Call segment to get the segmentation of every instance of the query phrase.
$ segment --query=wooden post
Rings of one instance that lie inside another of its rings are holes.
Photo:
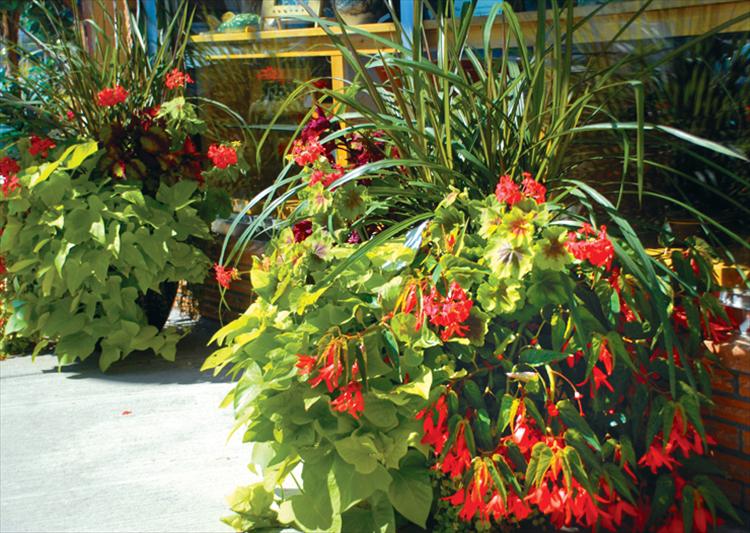
[[[90,19],[102,32],[95,30],[89,26],[86,31],[88,51],[100,60],[104,59],[101,52],[113,45],[115,40],[119,40],[122,47],[130,47],[131,43],[130,26],[130,12],[127,0],[96,0],[81,3],[81,14],[83,19]],[[127,60],[127,53],[123,50],[120,59]]]
[[[11,10],[3,10],[0,14],[0,35],[6,42],[10,43],[7,54],[8,63],[7,66],[11,78],[17,72],[19,60],[19,56],[14,47],[18,44],[19,34],[19,26],[21,11],[21,7]]]
[[[332,79],[331,86],[333,91],[343,91],[345,87],[345,82],[344,61],[341,53],[335,53],[330,56],[331,66],[331,75]],[[347,162],[347,152],[344,150],[339,148],[336,155],[337,163],[342,166],[345,166]],[[341,122],[341,128],[346,127],[345,123]],[[338,110],[334,110],[336,113]]]

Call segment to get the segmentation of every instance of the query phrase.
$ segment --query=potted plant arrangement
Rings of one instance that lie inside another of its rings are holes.
[[[102,61],[82,48],[84,21],[77,25],[81,40],[51,40],[43,49],[50,69],[58,69],[54,87],[48,87],[35,117],[52,124],[47,133],[34,134],[5,149],[2,159],[3,194],[0,198],[1,252],[9,275],[5,286],[13,313],[4,325],[4,334],[40,339],[34,354],[52,342],[62,365],[98,352],[102,370],[133,351],[150,349],[167,359],[173,359],[180,334],[163,328],[180,280],[202,282],[212,265],[199,247],[217,213],[228,210],[229,196],[209,184],[221,174],[236,174],[242,165],[232,144],[213,144],[205,155],[198,151],[193,136],[204,129],[193,104],[185,98],[184,89],[193,79],[179,68],[187,39],[188,13],[185,8],[173,22],[154,57],[148,55],[136,24],[128,38],[118,35],[109,42],[104,35],[100,52],[112,61]]]
[[[709,459],[714,442],[703,426],[702,410],[710,404],[712,359],[703,340],[725,338],[732,328],[721,305],[711,293],[713,271],[703,246],[673,254],[669,263],[648,254],[633,227],[596,188],[572,176],[569,150],[584,132],[617,129],[604,107],[605,125],[587,107],[599,90],[609,90],[611,70],[590,76],[571,98],[572,70],[557,9],[548,47],[541,17],[536,48],[525,55],[525,38],[511,8],[502,9],[510,31],[504,47],[519,43],[519,59],[493,59],[488,39],[481,59],[467,44],[459,24],[445,40],[453,46],[435,62],[394,42],[382,43],[397,51],[362,64],[350,53],[345,39],[330,34],[360,76],[345,93],[329,93],[337,103],[348,108],[347,125],[321,108],[314,111],[291,148],[289,165],[271,188],[251,201],[248,209],[263,202],[268,214],[292,197],[300,203],[247,273],[226,268],[233,277],[250,277],[257,298],[241,315],[214,335],[218,348],[203,366],[239,379],[223,404],[233,406],[244,441],[253,443],[252,460],[263,481],[236,490],[228,523],[241,532],[286,525],[306,531],[391,531],[424,528],[431,531],[495,531],[573,527],[595,530],[704,531],[737,514],[713,480],[721,472]],[[386,76],[380,85],[367,76],[366,68],[380,67]],[[416,51],[423,47],[418,23],[409,40]],[[556,65],[554,85],[545,84],[549,64]],[[641,144],[645,123],[632,128]],[[360,92],[370,97],[372,105],[361,104]],[[642,155],[623,155],[642,165]],[[488,28],[499,12],[495,7],[488,18]]]

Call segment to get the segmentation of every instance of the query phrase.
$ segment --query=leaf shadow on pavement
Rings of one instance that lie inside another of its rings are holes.
[[[216,348],[207,344],[214,332],[220,327],[217,322],[207,319],[202,319],[193,325],[188,334],[179,342],[176,357],[174,362],[167,361],[150,351],[133,352],[123,360],[115,362],[105,373],[100,370],[98,364],[99,353],[93,353],[85,360],[62,366],[42,370],[43,373],[59,373],[70,379],[97,379],[128,383],[165,383],[188,384],[211,382],[230,382],[231,378],[225,374],[216,376],[210,371],[201,372],[201,367],[207,356]]]

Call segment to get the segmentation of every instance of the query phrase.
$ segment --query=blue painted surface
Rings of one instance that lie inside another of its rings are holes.
[[[156,0],[144,0],[143,2],[146,19],[147,35],[147,46],[149,55],[155,54],[158,47],[158,24],[156,10]]]
[[[414,4],[413,0],[400,0],[400,18],[404,33],[402,37],[403,45],[406,47],[411,47],[411,37],[414,26]]]
[[[474,12],[474,16],[488,16],[495,4],[502,4],[503,0],[477,0]],[[473,0],[455,0],[454,6],[456,15],[460,16],[462,10],[464,5],[469,3]]]

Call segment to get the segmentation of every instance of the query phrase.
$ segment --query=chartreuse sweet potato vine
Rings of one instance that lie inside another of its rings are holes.
[[[186,280],[201,282],[208,272],[209,262],[192,240],[208,237],[208,226],[195,209],[203,196],[194,180],[181,181],[171,185],[163,183],[154,197],[143,194],[140,182],[89,179],[102,157],[95,141],[69,147],[56,162],[26,166],[17,179],[20,186],[6,197],[0,198],[0,218],[3,224],[0,252],[8,266],[8,290],[13,312],[4,328],[4,334],[18,334],[24,337],[41,339],[35,352],[44,348],[49,340],[56,342],[55,350],[62,364],[88,357],[98,346],[101,350],[99,364],[103,370],[132,351],[151,349],[168,359],[174,359],[179,333],[159,330],[148,322],[140,300],[149,291],[158,291],[162,282]]]
[[[245,313],[215,334],[220,347],[206,362],[205,368],[228,369],[239,380],[225,403],[232,404],[245,441],[253,443],[253,462],[261,468],[264,481],[237,490],[229,523],[240,531],[287,523],[306,531],[392,531],[408,522],[430,530],[483,529],[544,522],[550,525],[637,531],[687,526],[701,532],[717,521],[717,513],[735,514],[708,474],[715,471],[707,457],[713,441],[705,433],[700,409],[710,402],[709,362],[700,346],[704,335],[723,335],[721,306],[706,292],[710,279],[708,262],[695,250],[673,255],[671,269],[647,257],[630,227],[611,210],[608,229],[590,213],[547,200],[545,187],[526,172],[502,176],[494,194],[477,201],[454,189],[422,225],[418,218],[396,224],[361,245],[348,224],[365,209],[342,216],[337,205],[362,206],[367,185],[339,177],[316,137],[303,135],[292,152],[306,175],[297,225],[282,230],[248,273],[258,297]],[[572,200],[597,193],[584,185],[569,190]],[[412,224],[405,238],[395,234]]]

